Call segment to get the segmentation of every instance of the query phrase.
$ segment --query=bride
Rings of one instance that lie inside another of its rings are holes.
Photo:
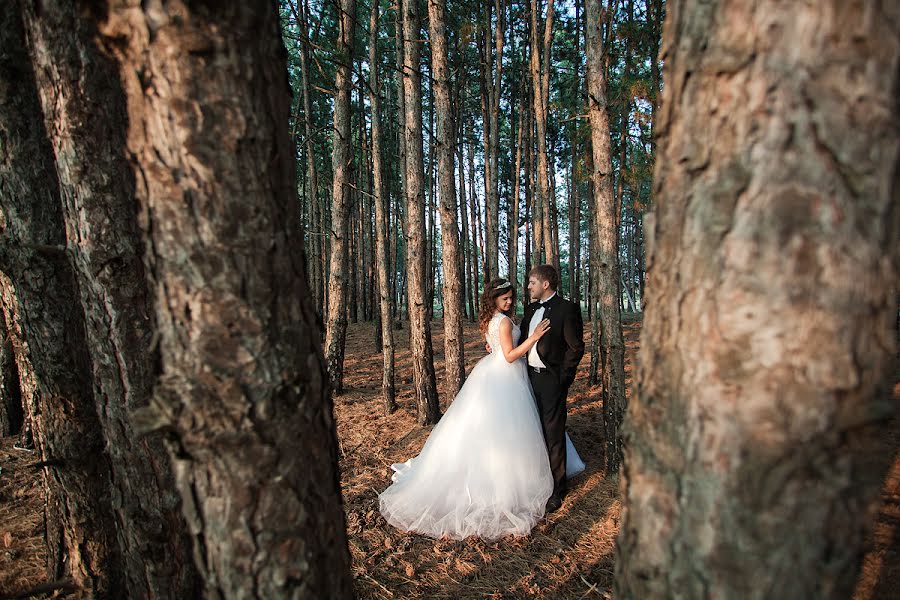
[[[419,455],[401,464],[394,464],[393,484],[379,495],[380,511],[390,524],[400,529],[439,538],[461,539],[473,535],[491,540],[510,534],[527,535],[544,513],[545,505],[553,490],[553,480],[536,404],[522,358],[549,328],[549,320],[542,321],[532,335],[516,345],[520,332],[509,316],[513,302],[513,287],[507,279],[495,279],[488,284],[481,297],[480,328],[493,352],[477,363],[453,402],[431,433]],[[585,468],[567,438],[569,473]]]

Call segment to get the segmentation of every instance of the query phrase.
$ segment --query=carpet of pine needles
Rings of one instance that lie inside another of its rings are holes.
[[[4,598],[46,582],[46,549],[44,543],[44,493],[39,470],[30,466],[39,460],[35,452],[14,447],[17,437],[0,438],[0,598]]]
[[[334,400],[341,456],[340,463],[355,590],[358,598],[610,598],[612,587],[615,539],[618,529],[620,506],[617,480],[605,478],[602,442],[602,416],[598,388],[586,382],[590,355],[586,355],[569,397],[568,431],[588,468],[570,483],[570,492],[561,509],[540,523],[528,538],[507,538],[490,544],[473,538],[463,541],[439,541],[400,532],[387,524],[377,511],[377,494],[390,484],[390,464],[417,455],[431,429],[416,424],[406,329],[396,331],[398,412],[384,417],[380,394],[382,357],[374,351],[374,326],[362,323],[349,326],[347,343],[345,393]],[[47,581],[44,571],[43,502],[39,473],[26,467],[36,460],[33,453],[13,448],[13,437],[0,440],[0,600]],[[900,586],[900,451],[900,425],[894,423],[889,434],[896,458],[884,486],[877,523],[871,536],[854,600],[894,599]],[[641,323],[631,321],[626,324],[626,378],[630,388]],[[466,371],[486,353],[474,324],[466,328]],[[435,321],[433,335],[438,382],[442,380],[443,338],[440,321]],[[442,409],[452,399],[443,394]],[[900,399],[900,382],[894,396]]]

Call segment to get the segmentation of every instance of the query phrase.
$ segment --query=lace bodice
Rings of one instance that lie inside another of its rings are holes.
[[[486,336],[486,341],[491,347],[493,353],[498,352],[502,352],[500,338],[500,325],[503,320],[510,318],[503,314],[498,312],[494,314],[488,325]],[[517,345],[520,334],[520,329],[513,321],[512,326],[512,334],[513,346]]]

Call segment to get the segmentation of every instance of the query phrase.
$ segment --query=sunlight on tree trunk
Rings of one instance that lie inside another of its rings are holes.
[[[118,73],[125,87],[129,118],[128,148],[136,178],[140,217],[155,294],[161,361],[153,402],[132,417],[145,431],[164,430],[184,513],[192,533],[194,561],[203,576],[203,596],[213,598],[347,598],[353,593],[337,469],[337,446],[326,372],[305,268],[294,173],[294,149],[288,133],[289,100],[284,49],[278,31],[278,10],[268,1],[232,4],[211,10],[175,1],[162,10],[151,5],[139,8],[113,3],[104,10],[101,34],[118,62]]]
[[[712,597],[717,598],[848,598],[854,588],[872,508],[892,456],[882,447],[886,420],[896,412],[890,393],[895,374],[900,217],[896,196],[900,125],[897,108],[900,6],[895,3],[825,0],[814,3],[687,1],[669,4],[664,39],[665,84],[657,128],[660,153],[655,174],[656,214],[648,223],[648,284],[636,396],[629,405],[623,517],[618,543],[616,598]]]

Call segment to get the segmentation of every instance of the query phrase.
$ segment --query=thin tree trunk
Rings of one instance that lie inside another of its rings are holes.
[[[263,1],[231,5],[214,13],[173,1],[163,9],[115,4],[102,6],[102,38],[118,62],[118,78],[124,83],[130,118],[127,141],[134,171],[140,178],[136,196],[155,289],[160,354],[159,373],[152,404],[134,413],[132,420],[145,431],[165,430],[183,510],[194,539],[194,560],[203,577],[204,598],[351,597],[352,587],[337,472],[337,445],[325,369],[312,300],[307,287],[294,173],[294,157],[287,129],[289,102],[284,49],[279,35],[277,7]],[[192,107],[205,106],[202,121]],[[166,35],[146,36],[153,29]]]
[[[537,146],[536,186],[535,217],[535,248],[543,248],[543,260],[550,264],[558,264],[558,250],[554,248],[550,226],[550,198],[552,192],[549,179],[549,164],[547,144],[547,131],[550,55],[554,14],[554,0],[548,0],[546,17],[544,23],[542,52],[539,52],[539,33],[538,24],[541,13],[541,0],[531,0],[531,69],[535,131],[535,139]],[[542,260],[537,256],[532,260],[536,264]]]
[[[559,248],[560,248],[558,227],[559,223],[558,212],[558,204],[556,194],[557,186],[556,175],[555,160],[549,160],[549,168],[548,179],[550,183],[550,194],[548,197],[545,227],[545,242],[549,242],[550,248],[547,253],[549,257],[548,262],[553,265],[559,275],[562,276],[560,265]],[[556,145],[555,134],[551,133],[549,137],[551,142],[549,148],[550,155],[554,157]]]
[[[304,130],[307,159],[306,161],[312,231],[310,237],[311,256],[309,262],[311,269],[312,291],[316,301],[317,311],[321,314],[324,310],[323,298],[324,280],[321,264],[324,256],[322,242],[324,231],[321,226],[319,213],[318,176],[315,159],[316,153],[314,145],[312,115],[312,93],[309,80],[309,42],[305,39],[300,43],[301,88],[304,117]],[[299,11],[298,27],[300,27],[304,38],[309,34],[309,18],[307,0],[296,0]]]
[[[399,155],[399,172],[400,196],[397,213],[401,228],[398,239],[407,240],[407,215],[403,212],[406,202],[406,163],[407,159],[406,136],[406,98],[404,82],[405,48],[403,33],[403,12],[398,4],[395,11],[395,40],[397,100],[398,104],[397,124]],[[407,289],[406,260],[400,261],[400,243],[395,246],[395,263],[401,272],[400,281],[397,286],[397,305],[399,310],[405,314],[404,318],[408,320],[409,312],[408,302],[403,301],[405,290]],[[398,319],[398,325],[402,325],[402,319]],[[404,244],[404,257],[406,253],[406,245]]]
[[[518,123],[513,174],[511,178],[512,190],[512,199],[510,204],[508,222],[508,248],[509,280],[514,283],[518,281],[518,233],[520,190],[520,177],[522,166],[522,158],[523,130],[526,125],[525,116],[525,89],[524,84],[525,78],[523,77],[520,95]],[[525,298],[522,304],[527,305],[529,299]]]
[[[600,325],[599,350],[605,437],[607,474],[617,473],[621,461],[622,445],[620,428],[625,409],[624,366],[624,342],[622,332],[619,292],[618,241],[615,196],[613,192],[610,132],[606,95],[605,44],[602,33],[603,19],[613,20],[611,14],[602,15],[600,0],[586,0],[586,46],[588,61],[587,69],[593,162],[592,178],[594,183],[593,207],[596,235],[596,282],[598,314]]]
[[[479,268],[479,256],[483,261],[484,253],[483,239],[481,232],[479,210],[475,189],[475,178],[474,145],[470,142],[467,146],[468,153],[469,189],[469,203],[471,214],[471,223],[473,254],[473,292],[476,314],[476,320],[479,309],[479,274],[481,271]]]
[[[635,398],[629,409],[629,438],[616,578],[616,598],[706,597],[713,598],[850,598],[859,572],[865,537],[892,454],[882,446],[887,420],[896,414],[890,391],[895,381],[900,215],[896,200],[900,121],[897,110],[900,14],[896,4],[827,0],[812,4],[738,1],[726,3],[691,0],[670,4],[664,43],[665,85],[657,124],[659,152],[653,188],[658,197],[655,220],[648,217],[648,293]]]
[[[379,289],[383,363],[382,394],[385,414],[389,414],[396,410],[394,373],[395,362],[393,330],[392,326],[393,302],[388,274],[389,237],[387,201],[384,192],[382,168],[380,91],[379,74],[379,57],[377,48],[379,13],[379,4],[376,0],[372,5],[369,28],[369,63],[370,67],[369,98],[371,109],[373,186],[375,213],[377,272]]]
[[[524,188],[525,212],[523,221],[526,227],[524,245],[524,259],[525,259],[522,295],[524,307],[531,301],[527,288],[528,278],[531,268],[537,264],[533,258],[534,221],[533,216],[535,200],[533,190],[534,173],[533,148],[533,103],[526,100],[524,104],[525,114],[524,120],[525,128],[523,141],[525,172],[523,179]],[[524,83],[527,90],[528,80],[523,68]]]
[[[410,350],[412,355],[414,382],[417,404],[417,418],[420,425],[435,424],[440,417],[430,326],[427,320],[426,254],[429,250],[424,240],[425,224],[425,208],[421,96],[420,52],[421,34],[417,4],[416,0],[402,0],[404,53],[403,77],[405,98],[406,182],[407,226],[407,244],[408,298],[410,321]]]
[[[427,251],[425,257],[426,264],[425,269],[426,295],[426,319],[429,324],[433,321],[433,311],[435,296],[435,263],[434,256],[436,245],[436,225],[434,216],[435,208],[435,172],[434,113],[433,84],[429,73],[428,100],[429,109],[428,116],[428,130],[429,148],[427,165],[428,165],[426,181],[427,185],[426,218],[426,235],[425,242]]]
[[[580,137],[581,120],[577,119],[573,122],[571,145],[572,152],[570,170],[569,209],[569,266],[570,272],[571,300],[581,307],[581,285],[582,281],[581,264],[581,197],[579,184],[583,173],[578,164],[580,145]],[[575,62],[577,70],[581,73],[581,51],[580,36],[582,29],[582,22],[581,3],[576,3],[575,10]],[[573,98],[578,96],[582,82],[577,77],[573,81]]]
[[[485,133],[485,273],[487,279],[497,278],[499,271],[499,114],[502,74],[504,41],[505,13],[501,6],[501,0],[493,0],[493,11],[496,16],[493,31],[494,43],[491,49],[490,38],[492,16],[491,5],[486,3],[486,20],[484,24],[484,77],[483,82],[486,88]]]
[[[428,7],[433,81],[437,122],[436,144],[439,162],[441,227],[442,235],[443,289],[444,306],[443,315],[445,339],[445,393],[453,398],[462,386],[465,376],[461,306],[462,302],[462,274],[460,270],[455,181],[454,154],[454,123],[451,115],[447,41],[445,20],[446,0],[429,0]]]
[[[332,155],[333,183],[332,188],[332,219],[330,231],[330,268],[328,280],[329,297],[325,349],[325,358],[331,386],[335,394],[343,393],[343,368],[347,323],[346,287],[354,282],[347,280],[349,250],[347,246],[348,228],[347,219],[350,201],[349,174],[352,160],[351,141],[351,79],[350,66],[352,62],[354,37],[353,33],[356,11],[356,0],[340,0],[340,16],[336,52],[337,66],[335,88],[337,93],[334,104],[334,129]]]
[[[457,117],[456,121],[458,133],[458,143],[456,147],[460,217],[462,272],[465,283],[464,294],[469,319],[474,321],[477,317],[475,291],[476,286],[471,277],[471,266],[473,250],[470,244],[469,228],[468,205],[466,189],[463,147],[465,143],[464,128],[465,114],[462,93],[463,83],[461,74],[457,81]]]

